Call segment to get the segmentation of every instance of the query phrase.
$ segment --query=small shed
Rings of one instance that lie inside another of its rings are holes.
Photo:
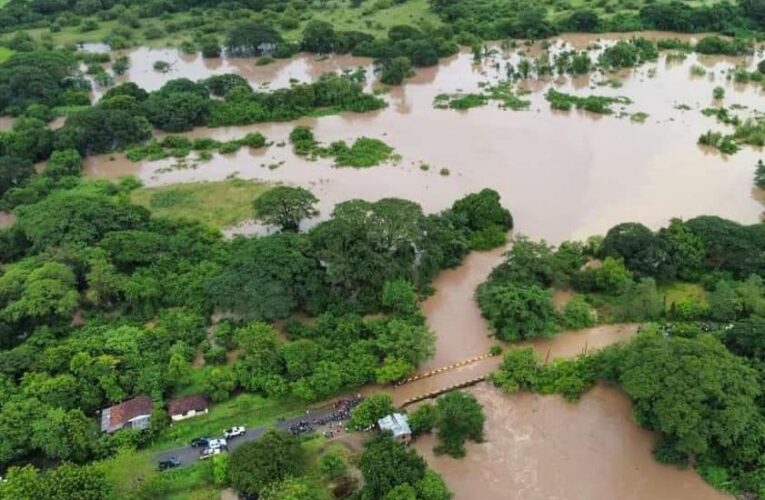
[[[168,402],[167,407],[170,418],[174,421],[178,421],[200,415],[207,414],[209,410],[209,403],[207,397],[203,395],[194,395],[172,400]]]
[[[380,430],[390,432],[395,440],[407,445],[411,442],[412,434],[408,423],[408,419],[406,415],[398,413],[394,413],[378,420],[378,426]]]
[[[153,407],[152,399],[146,395],[142,395],[102,410],[101,415],[101,428],[102,432],[112,433],[123,428],[145,430],[148,426]]]

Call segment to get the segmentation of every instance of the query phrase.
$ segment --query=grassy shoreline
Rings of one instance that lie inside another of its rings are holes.
[[[259,181],[234,178],[221,181],[205,181],[175,184],[158,187],[143,187],[131,192],[131,202],[144,206],[155,216],[195,220],[214,228],[219,229],[230,227],[252,217],[252,201],[270,188],[269,184]]]

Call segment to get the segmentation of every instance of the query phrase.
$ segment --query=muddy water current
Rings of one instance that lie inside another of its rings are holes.
[[[434,469],[440,472],[457,499],[502,500],[506,499],[533,500],[551,499],[624,500],[700,500],[724,498],[691,470],[680,470],[658,464],[652,457],[651,450],[655,436],[632,423],[630,403],[626,396],[614,388],[599,385],[585,394],[578,403],[572,404],[559,397],[530,394],[507,395],[483,382],[471,390],[484,407],[487,416],[485,444],[467,443],[467,457],[458,460],[447,456],[436,456],[432,450],[436,440],[431,437],[419,438],[415,446]]]
[[[727,75],[739,63],[752,68],[758,58],[715,58],[689,54],[682,60],[662,54],[658,61],[614,75],[594,74],[580,78],[552,77],[518,84],[531,90],[529,111],[502,110],[494,103],[466,111],[434,110],[433,99],[441,93],[478,92],[505,79],[506,63],[518,64],[519,52],[497,50],[476,65],[467,51],[447,59],[436,67],[418,70],[415,76],[385,96],[390,106],[377,112],[302,119],[295,122],[194,130],[189,136],[229,140],[259,130],[275,144],[265,149],[218,156],[188,168],[174,168],[174,161],[131,163],[121,156],[89,158],[86,172],[92,176],[114,178],[133,173],[150,186],[238,177],[294,184],[310,188],[320,199],[320,217],[327,217],[336,202],[354,198],[375,199],[393,196],[418,201],[427,212],[447,208],[457,197],[489,186],[498,191],[515,216],[516,231],[554,242],[601,233],[620,221],[639,221],[656,228],[670,218],[714,214],[747,223],[758,221],[765,197],[752,186],[753,170],[761,152],[748,147],[730,158],[696,145],[698,136],[708,130],[725,130],[725,126],[701,114],[703,107],[742,105],[742,117],[762,107],[763,94],[760,86],[735,84]],[[460,499],[644,499],[701,499],[721,497],[692,471],[680,471],[657,464],[650,454],[654,436],[633,424],[628,399],[616,389],[600,386],[586,394],[578,404],[568,404],[560,398],[527,394],[507,396],[484,383],[471,389],[487,410],[487,443],[469,446],[467,458],[459,461],[432,455],[432,440],[420,440],[417,446]],[[437,333],[436,354],[421,372],[486,353],[493,342],[473,298],[474,288],[487,277],[503,251],[471,254],[460,268],[443,272],[434,284],[437,292],[422,305],[430,326]],[[168,50],[140,49],[129,54],[132,69],[125,77],[152,91],[174,77],[200,78],[234,71],[244,76],[256,87],[283,87],[293,80],[310,81],[327,71],[363,66],[373,79],[371,60],[347,57],[318,60],[307,54],[259,68],[250,60],[206,60]],[[296,124],[312,126],[319,141],[352,140],[362,135],[384,139],[402,158],[396,163],[360,170],[334,168],[329,160],[307,161],[292,154],[286,137]],[[530,343],[543,359],[571,356],[629,338],[637,329],[636,325],[607,325]],[[542,94],[551,86],[564,92],[628,97],[633,102],[610,116],[551,111]],[[492,372],[500,360],[493,358],[391,390],[396,402]],[[572,36],[556,41],[551,50],[592,47],[594,37]],[[171,62],[170,72],[158,73],[151,68],[157,59]],[[718,85],[726,89],[724,103],[714,102],[711,91]],[[644,123],[633,122],[628,115],[639,112],[649,114]],[[244,223],[235,232],[252,232],[263,228]],[[692,76],[691,67],[704,68],[704,76]],[[541,50],[537,45],[524,51],[537,55]],[[618,86],[600,84],[612,77]]]

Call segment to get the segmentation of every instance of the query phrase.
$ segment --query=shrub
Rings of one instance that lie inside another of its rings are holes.
[[[306,126],[296,126],[291,132],[289,138],[290,142],[292,143],[295,154],[304,156],[310,153],[316,144],[312,130]]]
[[[384,62],[382,67],[380,79],[381,82],[387,85],[400,85],[405,78],[409,77],[412,73],[412,63],[408,57],[401,56],[390,59]]]
[[[731,41],[730,41],[714,35],[704,37],[697,43],[694,49],[695,51],[703,54],[720,55],[744,55],[752,53],[752,47],[750,43],[735,39]]]
[[[332,481],[337,480],[343,477],[347,474],[348,469],[342,457],[337,452],[329,452],[321,457],[319,461],[319,469],[324,477]]]
[[[387,394],[383,393],[378,393],[367,398],[363,401],[353,410],[349,424],[349,428],[358,431],[366,429],[375,425],[379,419],[393,412],[393,405],[391,397]]]
[[[408,420],[410,428],[414,436],[416,436],[431,432],[436,425],[439,417],[439,413],[437,407],[430,403],[424,403],[411,413]]]
[[[484,251],[499,247],[505,244],[507,240],[507,231],[502,227],[498,225],[492,225],[476,231],[469,235],[469,245],[472,250]]]
[[[343,141],[332,143],[330,150],[335,156],[337,166],[350,166],[360,168],[374,166],[386,161],[390,158],[393,149],[382,141],[372,138],[362,137],[355,140],[350,149]]]
[[[580,296],[575,296],[565,304],[561,320],[564,327],[568,329],[581,329],[590,327],[595,325],[596,319],[590,307],[584,299]]]

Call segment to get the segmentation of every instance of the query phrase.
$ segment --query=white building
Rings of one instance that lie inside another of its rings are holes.
[[[170,401],[167,406],[169,415],[172,421],[178,421],[208,413],[209,403],[206,397],[202,395],[192,395]]]
[[[408,444],[411,442],[412,434],[408,423],[408,419],[406,415],[398,413],[394,413],[378,420],[378,426],[381,431],[386,431],[391,433],[394,439],[404,444]]]

